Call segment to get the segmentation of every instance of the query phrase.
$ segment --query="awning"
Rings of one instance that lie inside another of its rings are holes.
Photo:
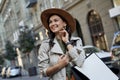
[[[109,10],[109,14],[111,18],[116,17],[120,15],[120,6],[118,6]]]

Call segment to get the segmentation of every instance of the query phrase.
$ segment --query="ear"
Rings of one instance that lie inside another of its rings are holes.
[[[65,28],[67,25],[65,21],[64,24]]]

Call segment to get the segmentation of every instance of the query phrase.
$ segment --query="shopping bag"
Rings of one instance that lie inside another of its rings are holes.
[[[71,67],[72,72],[75,79],[76,80],[90,80],[87,76],[82,73],[74,67]]]
[[[88,80],[118,80],[119,79],[118,76],[113,73],[104,63],[97,55],[93,53],[94,54],[92,54],[88,57],[86,59],[82,67],[74,66],[75,69],[84,75],[89,79],[86,80],[90,79]]]

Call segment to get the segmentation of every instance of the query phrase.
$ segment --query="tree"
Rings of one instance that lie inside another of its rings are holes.
[[[34,48],[34,44],[35,40],[34,40],[32,31],[27,28],[29,27],[27,27],[26,26],[24,31],[20,31],[20,33],[19,37],[18,42],[20,46],[19,48],[21,52],[25,53],[29,52]]]
[[[9,60],[15,60],[15,57],[17,57],[17,53],[13,44],[8,40],[9,41],[6,41],[5,47],[6,51],[5,58]]]
[[[0,64],[1,66],[4,62],[4,57],[3,59],[2,55],[0,55]]]

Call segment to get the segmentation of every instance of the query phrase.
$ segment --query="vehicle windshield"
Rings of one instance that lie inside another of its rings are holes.
[[[86,54],[94,53],[99,52],[100,52],[100,49],[99,49],[95,47],[90,47],[88,48],[84,48]]]
[[[120,53],[120,31],[119,31],[115,33],[114,34],[113,40],[111,48],[112,53],[114,56],[118,56]]]

